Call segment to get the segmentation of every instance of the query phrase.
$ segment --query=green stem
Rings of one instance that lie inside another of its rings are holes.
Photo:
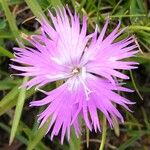
[[[143,14],[136,14],[132,15],[110,15],[110,18],[122,18],[135,17],[145,17],[147,15]]]
[[[119,0],[119,1],[113,9],[111,13],[112,15],[114,13],[122,1],[123,0]]]
[[[86,126],[86,140],[87,148],[89,148],[89,130]]]
[[[21,42],[20,33],[16,24],[15,17],[16,16],[13,16],[9,8],[8,1],[6,0],[2,0],[4,1],[0,1],[2,5],[4,11],[8,22],[9,24],[9,26],[15,38],[16,40],[17,38],[17,41]]]
[[[23,109],[24,103],[25,103],[26,93],[26,89],[24,88],[23,87],[20,91],[17,102],[15,111],[14,118],[12,124],[12,126],[10,136],[9,145],[11,145],[16,135],[16,131],[17,132],[20,120]],[[24,84],[27,82],[28,78],[29,77],[24,77],[23,81],[23,85]]]
[[[63,7],[61,0],[51,0],[51,3],[54,8],[61,7],[59,8]]]
[[[130,71],[130,75],[133,86],[134,86],[135,90],[140,98],[142,101],[143,99],[143,98],[139,91],[135,82],[134,79],[131,69]]]
[[[46,20],[46,17],[42,10],[42,9],[37,1],[38,0],[25,0],[27,4],[32,11],[35,16],[39,19],[45,18]]]
[[[4,55],[5,56],[10,57],[8,58],[13,58],[15,56],[10,52],[8,52],[10,51],[0,46],[0,53]]]
[[[128,29],[137,30],[141,30],[150,31],[150,27],[146,26],[140,26],[132,25],[128,27]]]
[[[105,145],[106,137],[107,125],[106,118],[103,114],[103,126],[102,135],[102,139],[101,144],[99,150],[103,150]]]

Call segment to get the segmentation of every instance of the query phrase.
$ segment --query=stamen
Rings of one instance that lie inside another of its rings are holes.
[[[40,92],[46,94],[44,95],[48,95],[48,92],[44,91],[45,90],[40,89],[37,87],[36,86],[35,90],[40,91]]]
[[[83,78],[82,80],[79,76],[79,78],[84,88],[85,93],[87,102],[89,99],[89,94],[93,92],[94,91],[92,91],[88,88],[83,80]]]
[[[79,68],[77,67],[73,69],[71,73],[72,75],[72,79],[69,84],[68,89],[73,91],[73,90],[77,88],[77,87],[80,83],[83,85],[84,91],[86,96],[86,100],[89,100],[89,94],[93,92],[93,91],[90,90],[86,85],[84,81],[84,80],[86,77],[87,72],[86,74],[86,68],[85,67]],[[73,77],[77,78],[75,79],[77,80],[73,80]],[[80,82],[79,84],[78,78],[80,81]]]
[[[76,75],[78,76],[80,81],[82,84],[83,85],[86,97],[86,100],[89,100],[89,94],[93,92],[93,91],[90,90],[86,85],[84,81],[84,80],[86,77],[86,68],[84,67],[80,68],[76,67],[76,68],[72,70],[72,74],[73,76]],[[70,87],[69,85],[69,90],[73,90],[74,85],[75,87],[75,82],[72,82]]]
[[[80,69],[78,68],[74,68],[76,69],[73,69],[72,73],[74,74],[78,74],[80,71]]]

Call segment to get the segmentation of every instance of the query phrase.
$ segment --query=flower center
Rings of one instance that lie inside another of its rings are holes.
[[[86,78],[87,74],[86,69],[84,66],[80,68],[79,67],[75,67],[72,71],[73,72],[71,72],[73,76],[78,76],[77,81],[76,79],[76,83],[81,83],[83,86],[86,97],[86,100],[89,100],[89,94],[93,92],[87,87],[86,82]],[[74,84],[72,84],[71,89],[76,85]]]
[[[86,68],[84,67],[76,67],[72,70],[71,74],[74,76],[79,76],[83,79],[87,78],[86,77],[87,71],[86,73]]]
[[[81,73],[81,68],[76,67],[76,68],[73,69],[72,72],[74,75],[77,75]]]

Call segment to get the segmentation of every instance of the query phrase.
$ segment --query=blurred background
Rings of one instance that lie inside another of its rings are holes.
[[[41,14],[47,18],[47,11],[50,10],[54,13],[54,8],[68,5],[68,6],[72,11],[76,10],[81,17],[85,15],[88,17],[88,31],[89,33],[94,31],[96,24],[101,29],[108,15],[111,20],[107,33],[111,32],[118,22],[118,20],[121,20],[121,28],[128,27],[126,31],[121,38],[134,34],[140,50],[140,53],[135,57],[131,59],[140,63],[140,64],[138,69],[131,72],[125,72],[131,77],[126,86],[135,90],[135,92],[127,95],[120,93],[124,96],[137,103],[132,107],[133,113],[128,112],[122,108],[119,109],[125,118],[125,125],[116,124],[114,130],[107,128],[107,137],[105,147],[106,150],[150,150],[150,1],[148,0],[0,0],[0,150],[33,150],[31,149],[40,150],[98,150],[101,142],[101,133],[89,132],[83,124],[81,137],[77,139],[73,130],[71,137],[70,144],[66,139],[63,145],[60,144],[60,135],[50,142],[50,136],[48,133],[45,137],[45,132],[47,128],[47,123],[42,128],[38,130],[37,115],[41,110],[41,108],[30,108],[29,103],[30,101],[44,97],[44,95],[33,89],[27,90],[17,88],[22,84],[23,80],[24,79],[11,75],[17,73],[9,67],[10,59],[14,57],[13,52],[13,47],[19,46],[19,42],[23,42],[26,46],[27,42],[23,40],[22,36],[29,36],[33,34],[38,34],[40,25],[35,18],[40,18]],[[55,88],[55,83],[45,86],[44,88],[49,90]]]

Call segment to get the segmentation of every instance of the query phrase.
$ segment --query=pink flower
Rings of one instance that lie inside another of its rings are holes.
[[[51,139],[61,131],[61,143],[63,143],[65,134],[67,131],[69,141],[71,125],[72,127],[73,125],[77,136],[80,134],[79,115],[83,118],[87,126],[91,131],[93,127],[96,132],[101,129],[97,112],[97,111],[101,111],[106,117],[109,123],[110,127],[113,127],[112,117],[116,122],[119,118],[123,123],[123,118],[117,109],[113,104],[118,104],[129,110],[127,105],[134,103],[116,93],[118,91],[132,92],[132,90],[122,87],[115,77],[122,79],[129,79],[128,76],[120,72],[120,70],[128,70],[135,69],[138,63],[130,61],[123,60],[133,56],[138,52],[132,36],[116,42],[114,41],[121,35],[124,30],[118,31],[120,26],[120,21],[116,28],[106,37],[105,34],[109,20],[107,20],[101,32],[98,32],[97,27],[94,33],[87,35],[87,19],[83,18],[82,25],[81,27],[79,17],[76,13],[73,16],[69,9],[61,11],[56,11],[56,16],[53,16],[50,11],[49,14],[52,22],[52,26],[47,20],[41,20],[41,35],[34,35],[28,40],[34,48],[27,47],[23,48],[15,48],[16,54],[15,52],[16,58],[12,61],[25,65],[10,65],[13,68],[22,72],[18,75],[31,77],[31,80],[26,83],[23,87],[30,88],[34,86],[38,89],[43,86],[52,82],[61,80],[64,84],[49,92],[44,92],[48,95],[44,99],[31,102],[31,106],[48,106],[39,116],[39,121],[41,121],[40,127],[45,123],[48,118],[52,118],[51,119],[48,131],[52,128]]]

